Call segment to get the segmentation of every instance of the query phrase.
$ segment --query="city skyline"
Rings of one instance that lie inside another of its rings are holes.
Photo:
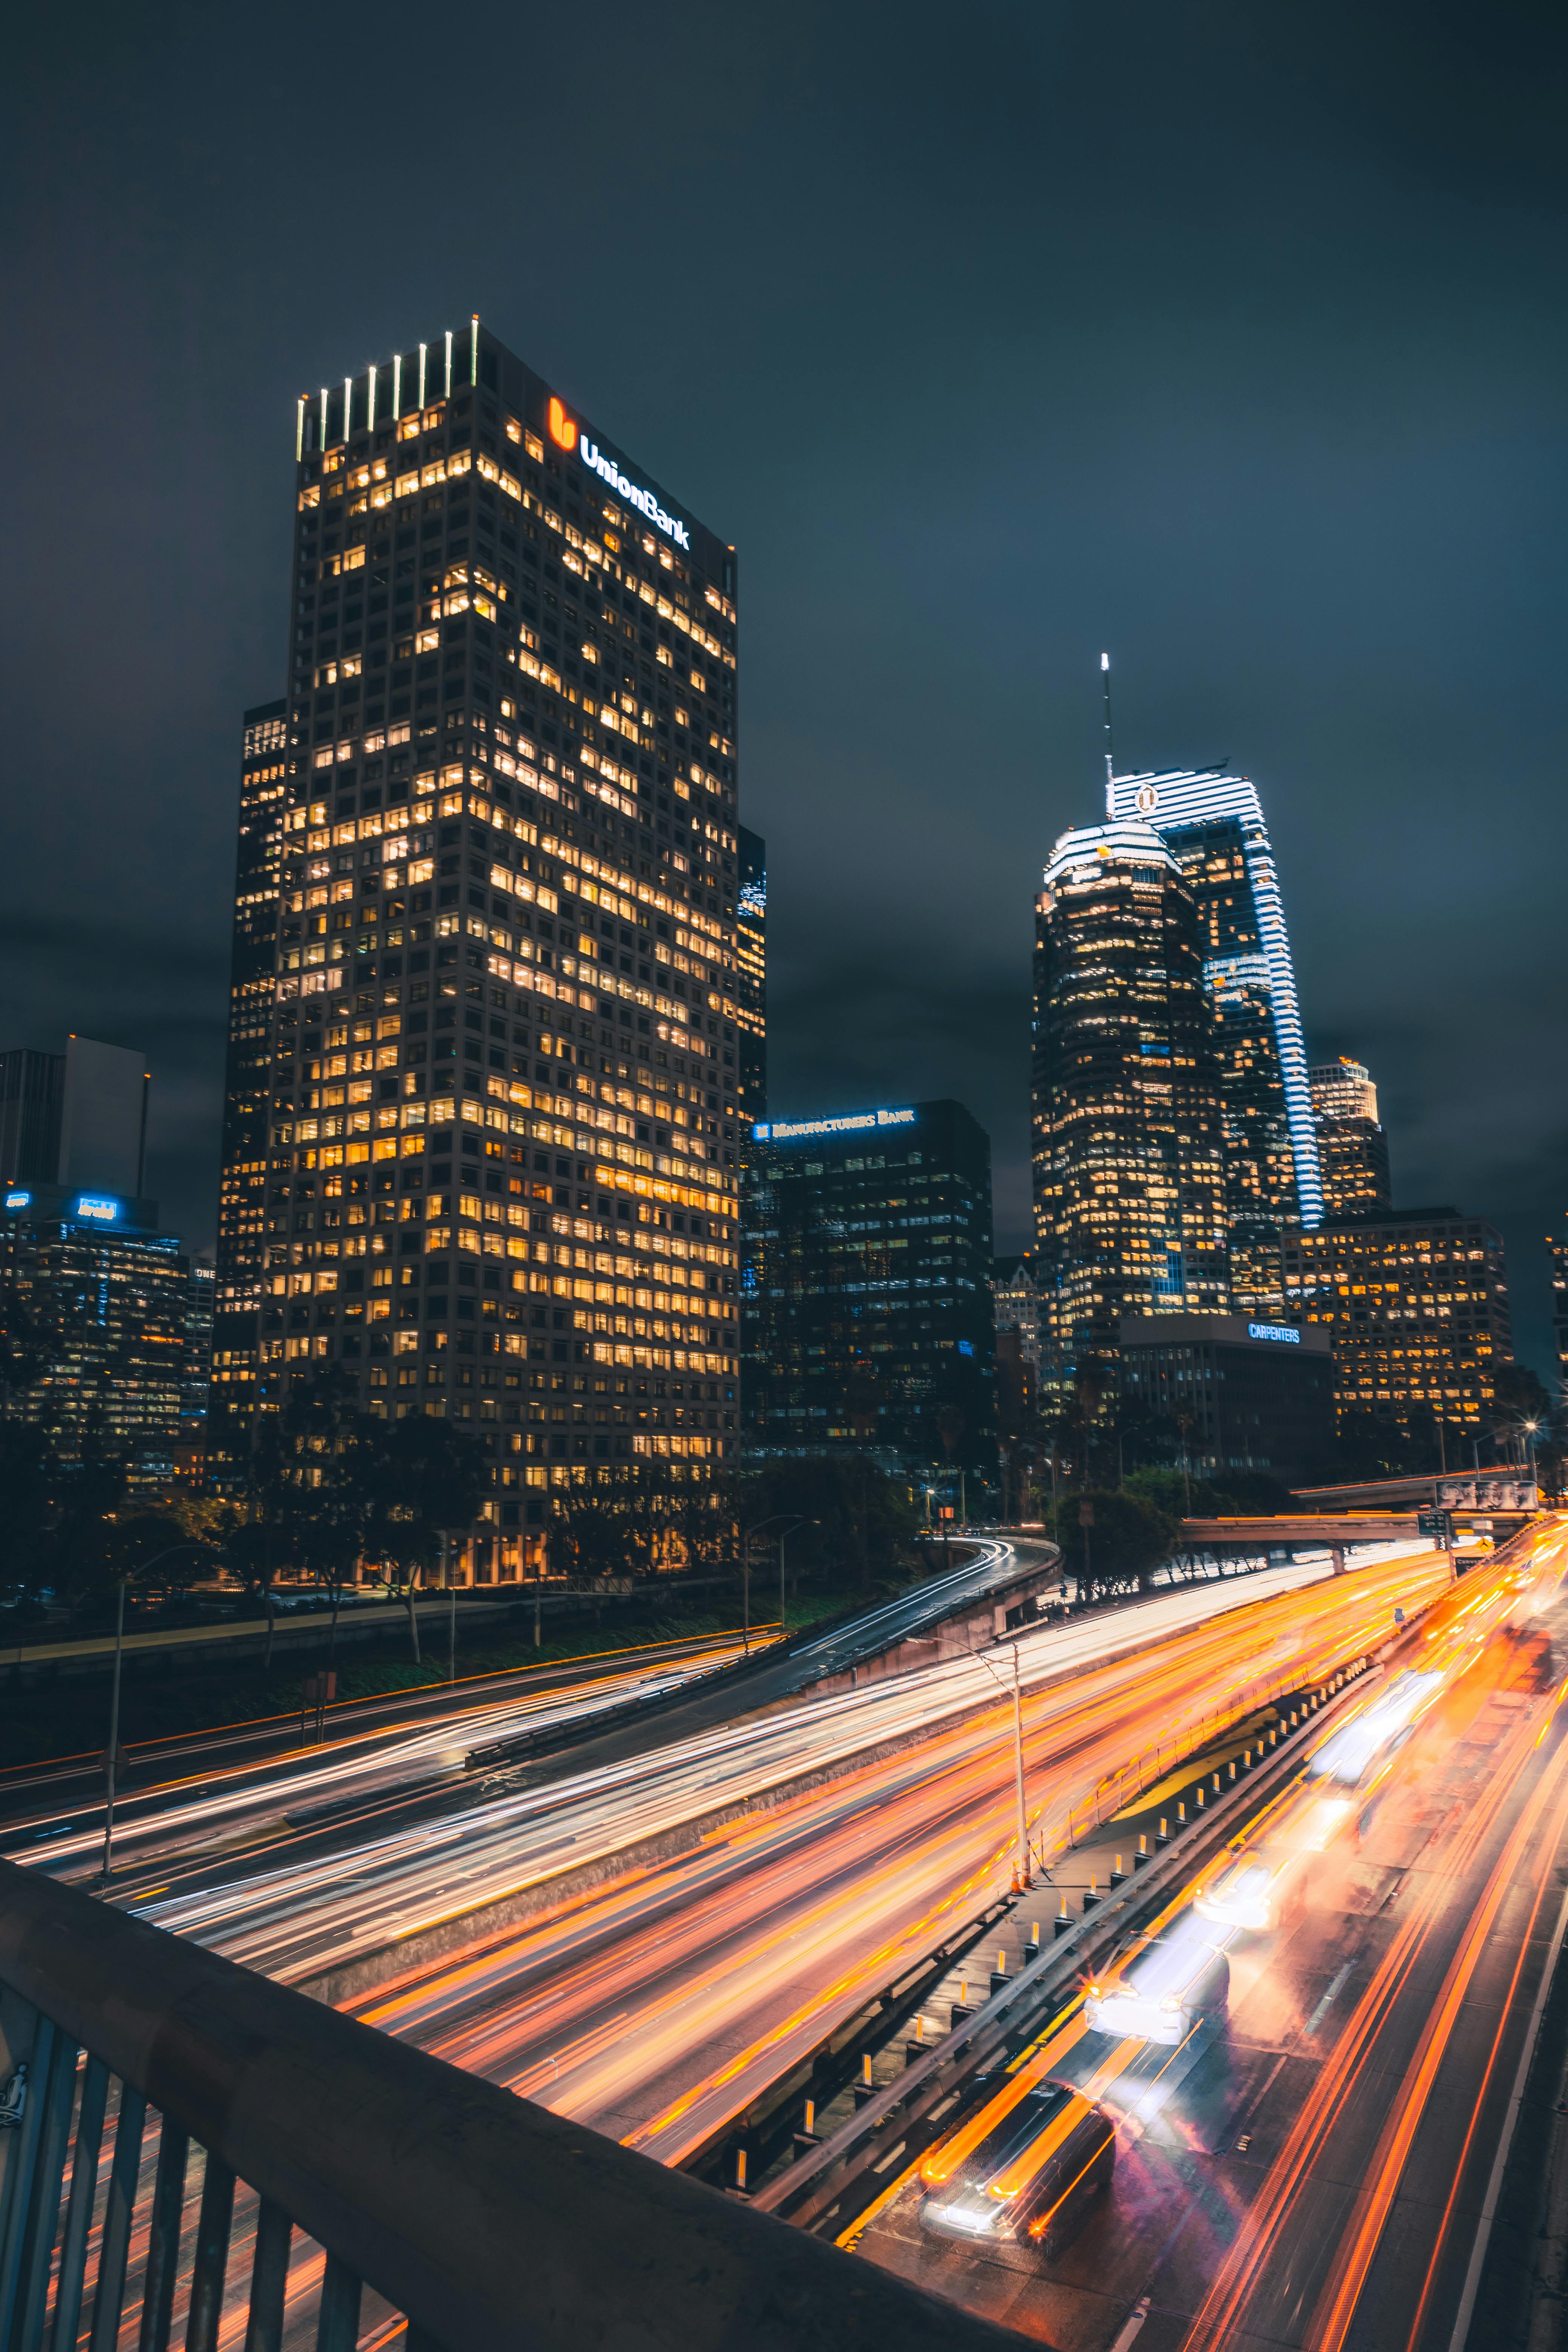
[[[17,323],[37,347],[77,357],[28,438],[13,630],[20,801],[0,971],[16,1042],[47,1045],[60,1024],[144,1045],[161,1076],[150,1182],[195,1244],[208,1244],[220,1076],[234,716],[267,698],[281,614],[272,548],[300,389],[394,343],[410,315],[461,326],[475,306],[744,544],[750,563],[749,811],[772,862],[771,1076],[781,1106],[958,1092],[996,1139],[999,1242],[1026,1240],[1028,882],[1096,773],[1099,647],[1114,651],[1121,762],[1199,765],[1225,752],[1260,782],[1289,897],[1310,1059],[1349,1052],[1377,1068],[1401,1193],[1458,1201],[1500,1221],[1510,1246],[1524,1354],[1548,1362],[1546,1230],[1560,1215],[1561,1115],[1537,1074],[1551,1066],[1548,883],[1511,845],[1549,819],[1562,719],[1551,512],[1562,453],[1543,423],[1563,370],[1529,294],[1547,259],[1554,167],[1528,139],[1500,148],[1466,111],[1470,67],[1447,32],[1426,45],[1420,119],[1407,113],[1386,32],[1364,25],[1353,98],[1328,34],[1125,24],[1116,14],[1008,33],[1016,114],[990,90],[979,44],[954,92],[916,21],[895,89],[865,24],[838,34],[839,99],[828,121],[774,31],[627,33],[650,104],[612,101],[618,150],[706,226],[711,258],[702,299],[649,306],[637,359],[600,287],[660,283],[662,213],[574,186],[569,104],[540,124],[524,220],[505,194],[455,262],[439,215],[395,183],[386,239],[346,276],[316,233],[366,177],[358,136],[313,147],[302,173],[253,126],[292,103],[281,54],[234,37],[165,75],[151,58],[71,59],[71,102],[88,134],[78,160],[27,144],[23,230],[61,264],[35,279]],[[109,577],[126,582],[102,696],[73,693],[71,595],[46,592],[70,542],[99,543],[80,450],[118,487]],[[812,201],[785,226],[772,216],[780,141],[817,139]],[[1115,73],[1124,103],[1092,147],[1073,94]],[[549,26],[530,65],[572,92],[590,69]],[[1526,116],[1538,105],[1530,36],[1496,70]],[[1226,165],[1193,172],[1183,121],[1224,122]],[[930,233],[931,201],[955,207],[982,278]],[[668,161],[657,124],[700,120],[718,144]],[[115,355],[116,399],[103,404],[87,321]],[[1230,193],[1254,164],[1265,201],[1243,219]],[[35,59],[47,100],[64,59],[50,36]],[[1158,268],[1140,231],[1153,203],[1168,246]],[[733,138],[765,85],[766,134]]]

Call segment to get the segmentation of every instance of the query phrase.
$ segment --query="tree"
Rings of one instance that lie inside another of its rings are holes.
[[[331,1592],[333,1640],[342,1588],[362,1553],[367,1501],[363,1475],[363,1434],[355,1383],[342,1367],[327,1367],[291,1384],[279,1412],[263,1423],[251,1463],[246,1525],[235,1530],[229,1541],[230,1559],[250,1590],[264,1601],[268,1626],[265,1664],[270,1665],[276,1578],[283,1566],[304,1568],[325,1579]]]
[[[58,1470],[46,1433],[34,1424],[0,1422],[0,1593],[14,1604],[26,1601],[37,1606],[39,1594],[48,1581],[49,1534],[55,1515]]]
[[[1145,1587],[1152,1569],[1168,1557],[1178,1530],[1178,1519],[1142,1493],[1125,1489],[1075,1490],[1060,1498],[1054,1512],[1054,1538],[1062,1551],[1063,1565],[1093,1591],[1112,1587]],[[1080,1522],[1080,1507],[1086,1504],[1093,1509],[1092,1524],[1087,1531]]]
[[[418,1569],[438,1558],[444,1538],[471,1528],[486,1491],[488,1474],[478,1446],[444,1420],[429,1415],[411,1415],[393,1423],[372,1423],[367,1429],[357,1471],[363,1496],[363,1533],[366,1553],[400,1570],[405,1592],[414,1659],[419,1663],[420,1650],[414,1595]]]

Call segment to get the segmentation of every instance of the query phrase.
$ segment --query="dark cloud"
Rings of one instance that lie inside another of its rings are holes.
[[[484,1],[458,24],[390,8],[35,12],[7,56],[5,437],[5,1034],[47,1045],[70,1026],[145,1045],[157,1070],[159,1185],[192,1233],[210,1236],[238,712],[281,684],[293,394],[479,310],[742,553],[744,816],[770,838],[779,1109],[957,1093],[994,1132],[1002,1236],[1024,1231],[1029,907],[1050,839],[1097,807],[1097,654],[1114,651],[1121,758],[1157,765],[1228,754],[1257,779],[1273,827],[1313,1040],[1367,1059],[1384,1090],[1398,1194],[1489,1212],[1510,1234],[1522,1343],[1545,1366],[1545,1289],[1538,1235],[1565,1188],[1556,876],[1564,743],[1563,209],[1568,19],[1542,8],[1212,3],[748,9],[501,9]]]

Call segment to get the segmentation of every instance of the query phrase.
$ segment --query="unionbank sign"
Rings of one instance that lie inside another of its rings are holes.
[[[600,476],[623,501],[637,509],[666,536],[683,550],[690,550],[688,526],[665,511],[652,493],[631,481],[569,415],[559,400],[552,396],[548,410],[550,434],[558,446],[569,450],[575,446],[583,463]]]

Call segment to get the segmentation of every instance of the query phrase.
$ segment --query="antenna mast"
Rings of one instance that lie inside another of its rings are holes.
[[[1103,689],[1106,784],[1106,814],[1108,821],[1114,817],[1111,704],[1109,653],[1102,652],[1100,662]]]

